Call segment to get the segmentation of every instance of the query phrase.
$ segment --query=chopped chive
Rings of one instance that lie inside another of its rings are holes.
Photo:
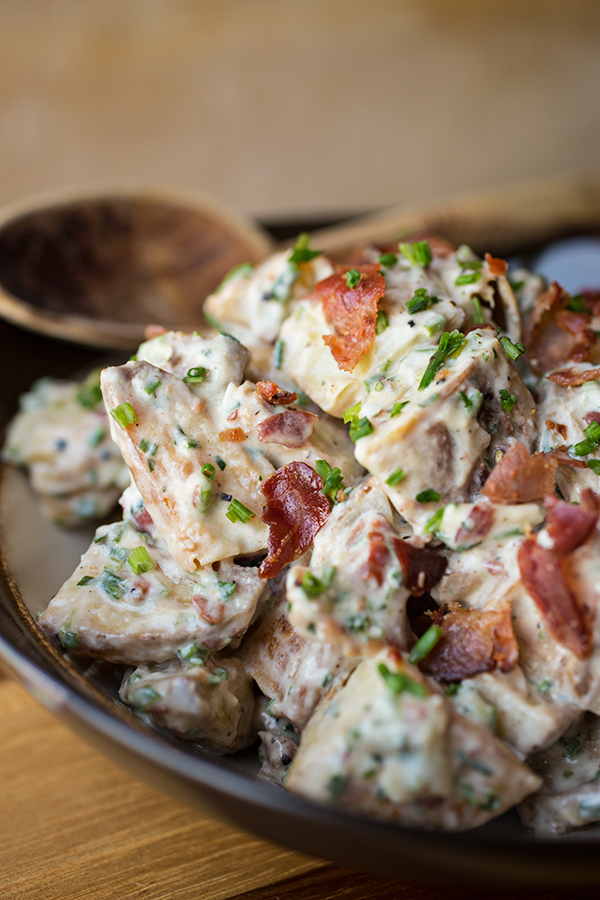
[[[379,255],[379,263],[385,267],[392,267],[396,265],[398,261],[398,256],[393,253],[387,253]]]
[[[473,404],[472,400],[468,397],[466,393],[460,390],[459,394],[463,402],[465,407],[467,410],[471,410],[473,406]]]
[[[154,564],[149,555],[147,549],[143,546],[138,546],[132,550],[128,557],[128,562],[136,575],[139,575],[150,571],[154,568]]]
[[[587,460],[587,467],[593,471],[596,475],[600,475],[600,460],[595,459]]]
[[[407,302],[407,311],[411,314],[430,309],[434,299],[429,296],[428,291],[424,288],[418,288],[415,292],[412,299]]]
[[[429,692],[425,686],[411,678],[402,672],[391,672],[384,663],[379,663],[378,670],[386,684],[394,694],[409,693],[415,696],[424,698],[428,696]]]
[[[457,329],[449,333],[445,332],[442,334],[438,348],[432,355],[425,371],[421,379],[418,390],[423,390],[431,384],[436,374],[442,367],[446,359],[454,355],[458,356],[467,342],[463,335]]]
[[[358,402],[343,412],[343,420],[345,424],[351,423],[353,419],[359,415],[361,408],[361,402]]]
[[[212,464],[208,463],[203,465],[201,472],[207,479],[211,481],[214,479],[216,470]]]
[[[230,598],[234,593],[236,589],[236,583],[233,581],[225,581],[227,582],[218,581],[219,588],[222,598],[226,600]]]
[[[331,584],[335,576],[336,571],[336,567],[332,566],[328,566],[323,569],[322,577],[318,578],[314,573],[309,570],[305,572],[302,580],[301,587],[306,596],[310,598],[316,597],[325,592]]]
[[[149,395],[154,393],[162,383],[159,379],[155,379],[144,386],[144,391]]]
[[[354,443],[361,438],[370,434],[374,431],[373,426],[367,417],[359,419],[355,416],[350,426],[349,436]]]
[[[155,461],[153,458],[149,458],[148,461],[148,467],[151,473],[152,472],[153,472],[155,468]]]
[[[472,284],[480,280],[482,275],[476,271],[467,273],[463,273],[456,278],[454,283],[456,286],[460,286]]]
[[[214,670],[209,676],[208,681],[210,686],[215,686],[228,679],[228,675],[226,670],[222,668],[219,668]]]
[[[425,323],[425,327],[430,336],[432,336],[445,327],[447,321],[445,317],[441,315],[439,315],[430,320],[429,322]]]
[[[81,580],[77,582],[77,586],[84,586],[94,581],[94,577],[92,576],[86,575],[81,578]]]
[[[219,467],[222,472],[226,467],[226,462],[219,456],[215,456],[215,461]]]
[[[397,468],[386,480],[386,484],[392,487],[396,486],[405,478],[405,472],[401,468]]]
[[[89,446],[93,448],[98,446],[106,436],[106,429],[102,426],[98,426],[94,431],[89,437],[87,442]]]
[[[200,444],[197,440],[193,439],[189,439],[187,442],[187,448],[190,449],[200,449]]]
[[[425,504],[431,502],[437,502],[441,499],[439,493],[432,489],[426,489],[418,494],[415,498],[417,502],[421,504]]]
[[[103,590],[115,599],[119,600],[124,596],[125,590],[122,584],[122,579],[113,573],[105,570],[102,574],[99,583]]]
[[[349,779],[347,775],[338,773],[331,777],[328,784],[328,791],[330,796],[334,799],[339,798],[346,790],[349,784]]]
[[[428,266],[432,262],[433,256],[428,241],[416,241],[412,243],[399,243],[399,250],[412,265],[424,267]]]
[[[505,412],[509,412],[517,402],[516,397],[503,388],[499,390],[500,401],[503,408]]]
[[[439,641],[443,634],[443,629],[436,625],[432,624],[416,643],[409,654],[409,662],[415,665],[419,663],[429,655]]]
[[[264,295],[264,299],[268,300],[272,299],[282,304],[286,304],[290,299],[292,295],[292,289],[301,272],[295,262],[289,260],[285,268],[272,285],[271,290]]]
[[[282,365],[285,346],[284,342],[280,339],[278,339],[275,344],[274,348],[273,359],[273,364],[276,369],[281,369]]]
[[[146,453],[150,448],[150,443],[146,438],[142,438],[138,443],[138,447],[142,453]]]
[[[199,648],[194,642],[177,649],[177,656],[181,661],[185,661],[194,666],[203,666],[209,653],[208,650]]]
[[[466,259],[462,259],[457,257],[457,261],[463,269],[476,270],[482,269],[483,265],[483,261],[479,260]]]
[[[389,327],[389,322],[388,318],[386,314],[383,310],[377,310],[376,327],[376,335],[379,335]]]
[[[444,515],[445,507],[443,507],[438,510],[434,514],[426,523],[423,530],[423,534],[435,534],[438,530],[441,525]]]
[[[254,513],[246,507],[239,501],[237,499],[233,499],[230,503],[227,510],[226,515],[229,520],[233,522],[240,521],[245,524],[250,518],[254,516]]]
[[[309,261],[322,254],[322,251],[309,249],[310,238],[307,233],[303,233],[298,236],[294,245],[293,250],[289,258],[289,262],[294,263],[301,263]]]
[[[76,649],[79,645],[79,638],[76,632],[66,630],[62,626],[59,630],[58,635],[62,646],[66,649]]]
[[[519,358],[522,354],[526,352],[526,347],[521,343],[514,344],[508,336],[501,336],[499,340],[507,356],[513,361]]]
[[[581,294],[577,294],[572,296],[567,306],[567,310],[575,312],[587,312],[587,307],[585,299]]]
[[[396,401],[392,407],[390,413],[390,418],[398,416],[404,408],[411,401]]]
[[[362,278],[362,274],[356,269],[354,268],[345,273],[345,277],[346,283],[349,289],[354,289],[360,282]]]
[[[332,468],[328,462],[320,459],[315,462],[315,470],[322,479],[323,483],[322,493],[334,502],[338,490],[343,489],[343,477],[341,471],[338,467]]]
[[[485,318],[483,312],[480,298],[475,294],[472,298],[473,312],[473,322],[476,324],[485,324]]]
[[[193,367],[188,370],[186,375],[183,379],[184,383],[199,383],[203,381],[207,371],[206,367],[200,366],[196,366],[198,367]]]
[[[142,711],[148,711],[161,699],[161,695],[149,685],[145,685],[135,690],[130,694],[128,699],[130,703]]]
[[[109,411],[111,415],[123,430],[137,421],[137,416],[130,402],[126,401]]]
[[[584,430],[584,433],[586,437],[592,440],[596,443],[600,443],[600,425],[597,421],[593,420],[589,424]]]
[[[95,408],[102,400],[102,394],[100,384],[100,369],[98,368],[91,371],[81,384],[76,394],[77,401],[85,408]]]

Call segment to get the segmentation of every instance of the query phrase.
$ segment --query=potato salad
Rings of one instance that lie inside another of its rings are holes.
[[[411,827],[455,831],[474,828],[516,806],[526,827],[540,834],[559,834],[600,821],[600,291],[574,295],[523,270],[509,274],[506,261],[422,233],[395,245],[359,247],[345,263],[328,259],[302,235],[290,249],[233,271],[203,307],[213,331],[186,334],[153,327],[134,358],[76,385],[42,381],[27,396],[5,439],[4,459],[25,466],[58,520],[74,525],[90,505],[102,516],[120,493],[121,518],[100,527],[78,567],[41,614],[38,626],[67,652],[107,661],[122,673],[121,700],[149,724],[221,755],[257,745],[261,777],[316,803]]]

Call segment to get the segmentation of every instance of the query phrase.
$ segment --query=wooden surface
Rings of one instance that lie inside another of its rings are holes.
[[[0,675],[0,781],[0,896],[5,900],[110,900],[226,900],[393,900],[474,900],[478,898],[522,900],[580,900],[599,897],[599,890],[507,890],[499,892],[479,888],[447,887],[389,881],[366,873],[351,872],[242,834],[188,810],[127,775],[76,738],[14,682]]]

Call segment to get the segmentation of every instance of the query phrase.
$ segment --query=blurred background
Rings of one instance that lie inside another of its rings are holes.
[[[272,223],[299,216],[325,217],[364,211],[532,177],[595,172],[600,166],[600,3],[587,0],[221,0],[0,0],[0,204],[49,188],[100,181],[156,182],[194,188]]]

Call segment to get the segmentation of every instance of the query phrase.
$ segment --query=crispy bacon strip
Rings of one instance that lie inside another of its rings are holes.
[[[359,571],[359,577],[366,581],[371,577],[380,588],[384,579],[384,572],[390,561],[390,552],[384,531],[389,534],[390,529],[387,522],[381,522],[383,530],[375,526],[367,535],[367,540],[369,548],[369,553],[366,561],[361,567]]]
[[[275,405],[289,405],[297,401],[298,397],[297,392],[289,392],[281,389],[276,383],[269,381],[258,381],[256,385],[257,393],[266,401]]]
[[[349,269],[344,268],[315,285],[315,295],[322,301],[325,318],[334,331],[334,335],[324,335],[323,340],[330,348],[332,354],[341,370],[352,371],[370,348],[375,336],[377,305],[385,292],[385,280],[379,269],[379,264],[365,264],[355,268],[363,276],[355,288],[349,288],[345,276]]]
[[[427,672],[444,681],[458,681],[480,673],[497,669],[506,673],[516,665],[518,658],[518,647],[513,631],[509,607],[507,605],[497,610],[472,610],[455,607],[445,614],[444,608],[434,612],[433,622],[443,629],[443,636],[421,665]]]
[[[490,253],[485,253],[485,260],[488,265],[491,274],[497,277],[506,275],[508,267],[507,263],[504,259],[492,257]]]
[[[575,368],[571,368],[553,372],[545,377],[563,386],[578,386],[586,382],[593,380],[600,379],[600,368],[590,369],[582,371]]]
[[[412,594],[418,596],[428,592],[441,578],[447,566],[447,560],[433,551],[418,548],[400,538],[392,537],[392,544],[401,566],[405,585]]]
[[[518,561],[523,584],[539,609],[550,631],[556,639],[579,658],[583,659],[589,655],[591,643],[588,623],[580,606],[570,587],[564,571],[562,561],[553,551],[541,547],[533,535],[519,547]]]
[[[286,447],[296,449],[302,447],[309,441],[318,417],[306,411],[296,410],[287,410],[271,416],[256,426],[257,435],[261,442],[282,444]]]
[[[597,338],[594,331],[590,328],[591,317],[588,312],[573,312],[567,308],[571,297],[557,282],[553,282],[547,291],[537,299],[526,328],[525,338],[530,366],[536,374],[541,375],[556,368],[569,360],[578,361],[588,360],[597,344]]]
[[[458,546],[468,543],[473,544],[483,539],[490,532],[494,519],[494,510],[492,505],[487,503],[482,503],[474,506],[471,511],[467,519],[460,527],[456,535],[455,541]]]
[[[533,502],[542,499],[553,492],[555,485],[555,475],[558,464],[558,460],[546,454],[530,455],[525,445],[516,442],[501,459],[488,478],[482,490],[482,494],[488,497],[493,503],[506,504]]]
[[[284,567],[298,558],[312,546],[315,536],[327,520],[330,510],[329,500],[322,494],[323,480],[311,467],[301,461],[293,461],[277,471],[260,486],[266,501],[262,521],[269,525],[268,554],[259,568],[260,578],[271,578],[279,575]]]
[[[545,502],[547,513],[546,532],[553,542],[552,551],[556,557],[562,557],[572,552],[586,541],[594,530],[599,515],[599,500],[589,488],[582,493],[580,505],[572,504],[552,496],[548,497]]]

